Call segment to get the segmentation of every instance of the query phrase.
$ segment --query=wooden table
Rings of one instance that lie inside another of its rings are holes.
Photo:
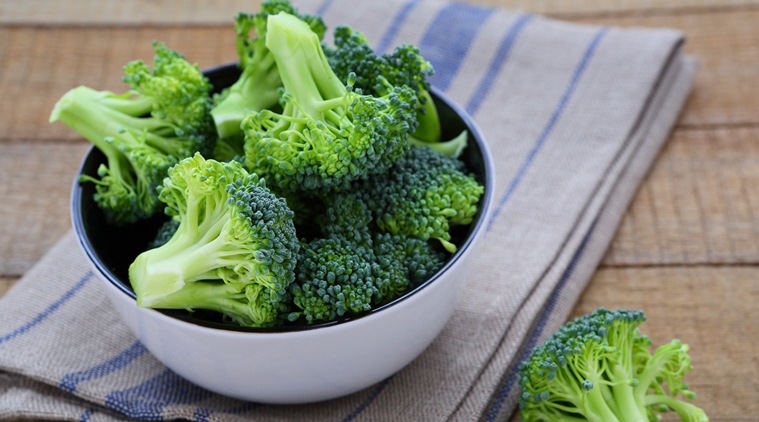
[[[647,1],[603,0],[468,0],[472,3],[517,8],[575,22],[625,26],[668,27],[681,29],[688,35],[687,53],[700,57],[702,65],[692,94],[674,132],[628,212],[605,259],[574,311],[577,316],[601,306],[643,308],[650,319],[642,328],[659,344],[676,336],[691,345],[694,370],[687,378],[699,397],[697,401],[715,421],[759,421],[759,145],[759,0],[669,0]],[[219,7],[202,9],[213,0],[195,0],[179,11],[178,2],[137,0],[114,2],[62,0],[18,1],[0,2],[0,198],[0,295],[13,285],[70,227],[68,208],[70,188],[77,166],[89,144],[65,127],[46,123],[53,104],[67,89],[83,83],[101,89],[124,90],[120,80],[121,66],[134,58],[151,58],[151,40],[163,40],[202,67],[236,60],[230,17],[239,10],[254,10],[258,1],[227,0]]]

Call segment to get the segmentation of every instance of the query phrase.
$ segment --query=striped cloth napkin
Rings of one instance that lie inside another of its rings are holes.
[[[302,11],[321,14],[330,28],[346,23],[366,33],[378,52],[384,52],[403,42],[415,43],[436,69],[432,82],[470,112],[488,140],[497,167],[496,204],[481,251],[456,311],[439,338],[415,361],[395,375],[363,391],[328,402],[294,406],[274,406],[237,401],[210,393],[178,377],[152,357],[119,321],[105,298],[70,232],[0,300],[0,417],[31,417],[68,420],[183,419],[199,420],[314,421],[507,420],[515,409],[518,393],[516,365],[538,344],[564,322],[604,254],[631,199],[667,137],[688,94],[695,71],[695,62],[682,54],[683,35],[673,30],[627,29],[577,25],[505,10],[429,0],[392,0],[380,1],[317,0],[296,2]]]

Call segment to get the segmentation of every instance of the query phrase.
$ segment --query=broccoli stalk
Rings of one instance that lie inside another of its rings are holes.
[[[81,85],[64,94],[54,107],[50,117],[51,123],[59,120],[79,133],[97,147],[105,156],[107,162],[98,169],[99,179],[85,175],[80,180],[96,184],[95,200],[110,222],[117,225],[127,224],[153,215],[159,208],[156,189],[165,176],[168,169],[178,161],[199,151],[206,154],[213,150],[215,137],[210,114],[209,82],[196,66],[189,63],[178,53],[167,48],[162,44],[154,43],[155,55],[153,72],[143,61],[132,61],[124,67],[125,80],[133,89],[120,95],[107,91],[98,91]]]
[[[709,422],[702,409],[673,397],[681,392],[688,398],[694,397],[682,381],[684,373],[691,368],[687,346],[676,340],[657,349],[652,355],[648,350],[650,340],[640,334],[638,327],[645,319],[643,312],[624,310],[611,311],[602,308],[569,322],[538,348],[519,366],[521,395],[520,404],[522,419],[526,421],[565,421],[644,422],[657,419],[657,412],[676,411],[684,422]]]
[[[160,190],[159,199],[167,205],[167,213],[179,223],[172,237],[162,246],[144,252],[138,256],[129,268],[129,279],[136,293],[138,306],[168,309],[207,309],[220,312],[243,326],[269,326],[274,324],[283,308],[286,289],[293,280],[296,257],[299,247],[292,220],[293,214],[282,199],[275,197],[257,175],[247,173],[237,161],[225,163],[204,159],[199,153],[171,167]]]
[[[251,170],[267,178],[270,183],[285,191],[320,192],[346,188],[352,180],[383,171],[408,148],[408,134],[415,126],[413,107],[417,99],[410,88],[386,85],[387,94],[381,97],[362,95],[352,90],[352,77],[348,77],[348,86],[334,74],[323,52],[318,35],[303,21],[286,13],[268,16],[266,45],[275,58],[284,87],[282,101],[284,109],[281,113],[265,110],[248,114],[244,120],[246,165]]]
[[[275,60],[266,45],[268,16],[283,12],[297,16],[308,24],[321,38],[326,30],[325,26],[321,18],[308,15],[298,15],[297,11],[288,0],[267,0],[261,6],[260,12],[255,14],[239,13],[235,16],[236,43],[241,74],[237,81],[225,90],[215,99],[216,103],[211,113],[216,126],[219,138],[224,139],[242,137],[242,130],[240,126],[246,110],[258,111],[276,106],[279,100],[278,90],[282,84]],[[254,30],[255,38],[250,36]]]

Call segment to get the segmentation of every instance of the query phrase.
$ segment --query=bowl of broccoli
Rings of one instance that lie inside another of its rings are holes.
[[[343,396],[383,380],[412,361],[437,337],[450,317],[484,233],[493,200],[494,168],[487,144],[470,115],[427,81],[433,70],[414,45],[403,45],[384,55],[374,53],[363,33],[347,26],[335,27],[334,46],[322,41],[326,28],[318,16],[301,15],[285,0],[267,0],[256,13],[235,16],[239,61],[203,71],[163,44],[156,43],[153,68],[139,60],[126,64],[123,79],[130,87],[123,95],[80,86],[63,95],[52,111],[51,121],[60,121],[92,142],[73,185],[71,207],[73,226],[85,254],[119,315],[151,353],[177,374],[211,391],[237,398],[269,403],[305,403]]]

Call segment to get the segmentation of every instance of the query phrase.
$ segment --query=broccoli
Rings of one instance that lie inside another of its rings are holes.
[[[239,13],[235,16],[235,24],[236,42],[240,68],[242,72],[237,81],[214,98],[215,104],[211,112],[220,139],[238,138],[242,144],[243,133],[240,127],[245,110],[258,111],[275,107],[279,100],[278,90],[282,84],[276,64],[266,45],[267,27],[267,18],[282,11],[297,16],[308,24],[321,39],[327,29],[321,18],[308,15],[298,15],[297,11],[288,0],[267,0],[261,6],[260,12],[255,14]],[[255,31],[255,37],[251,38],[251,31]]]
[[[451,226],[470,224],[478,209],[479,200],[485,190],[473,175],[467,173],[463,162],[425,147],[412,146],[383,176],[370,181],[360,181],[356,190],[374,213],[377,225],[382,231],[416,237],[422,240],[437,239],[451,254],[457,250],[457,246],[451,242]]]
[[[638,327],[646,319],[643,311],[621,310],[612,311],[601,308],[591,313],[578,318],[566,324],[543,344],[534,350],[529,358],[520,364],[519,370],[521,395],[520,404],[521,414],[523,421],[563,421],[644,422],[660,420],[657,412],[673,410],[686,422],[708,422],[704,410],[674,397],[681,392],[687,399],[696,397],[682,380],[685,372],[691,369],[688,346],[676,340],[660,347],[652,354],[649,349],[652,343],[646,336],[640,334]]]
[[[110,222],[119,226],[152,216],[159,208],[156,190],[170,167],[180,160],[197,152],[208,154],[213,150],[216,138],[210,114],[210,83],[195,65],[188,63],[181,54],[168,48],[163,44],[154,43],[155,54],[153,71],[141,60],[131,62],[124,67],[124,80],[133,89],[121,95],[80,86],[69,91],[57,102],[50,116],[51,123],[59,120],[79,133],[91,142],[105,155],[107,163],[100,165],[97,173],[99,177],[82,176],[81,181],[96,183],[95,201]]]
[[[318,35],[303,21],[285,12],[268,17],[266,43],[277,64],[284,88],[281,101],[283,106],[282,114],[267,110],[249,112],[244,119],[246,168],[266,178],[269,183],[281,189],[291,191],[322,192],[347,188],[351,181],[384,171],[409,147],[408,133],[415,128],[416,120],[413,105],[417,100],[412,89],[405,86],[395,87],[386,82],[387,94],[380,97],[360,94],[352,90],[353,74],[348,77],[347,85],[336,76],[324,55]]]
[[[137,306],[168,309],[207,309],[220,312],[240,325],[258,327],[274,325],[286,307],[287,288],[293,280],[299,245],[292,220],[294,215],[282,199],[276,197],[268,190],[263,179],[247,171],[236,161],[226,163],[204,159],[199,153],[179,162],[168,171],[168,176],[159,190],[159,198],[166,206],[166,213],[179,223],[173,235],[164,245],[141,253],[129,267],[129,279],[136,294]]]
[[[362,313],[398,297],[417,284],[427,279],[443,265],[444,258],[442,253],[434,250],[427,242],[405,236],[375,233],[371,225],[372,217],[371,212],[364,202],[347,192],[325,198],[326,211],[316,219],[323,236],[310,241],[303,241],[298,261],[296,281],[290,288],[294,304],[299,310],[290,313],[288,317],[292,322],[303,316],[307,323],[332,320],[347,315]]]
[[[413,89],[419,101],[415,104],[418,126],[411,134],[411,138],[417,142],[434,145],[441,140],[441,127],[436,107],[429,92],[430,86],[428,79],[434,72],[432,65],[422,57],[419,49],[411,44],[403,44],[397,47],[389,54],[377,55],[370,46],[367,37],[362,33],[348,26],[337,26],[334,32],[335,47],[324,46],[325,54],[331,66],[339,78],[346,79],[350,73],[356,73],[356,81],[354,87],[369,95],[384,95],[386,91],[385,80],[392,86],[407,86]]]

